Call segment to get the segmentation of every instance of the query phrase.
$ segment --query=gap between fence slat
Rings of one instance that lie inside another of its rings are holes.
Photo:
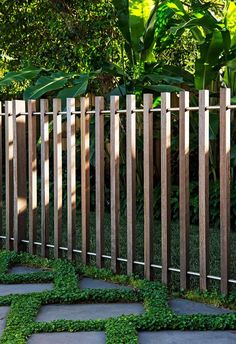
[[[179,205],[180,227],[180,287],[183,289],[187,289],[189,285],[189,277],[187,273],[189,270],[189,224],[190,220],[189,213],[189,111],[185,111],[189,106],[189,92],[180,92],[180,96],[179,100],[180,104],[179,119]]]
[[[153,258],[153,115],[150,111],[153,105],[153,94],[144,94],[144,111],[143,122],[144,130],[143,128],[144,136],[144,264],[144,275],[147,279],[151,280],[151,266]]]
[[[90,221],[89,223],[90,211],[90,114],[86,113],[89,109],[89,98],[82,97],[81,100],[81,161],[81,205],[82,227],[82,260],[84,264],[88,263],[88,257],[87,253],[89,250],[89,227]]]
[[[103,267],[103,261],[102,256],[104,253],[104,115],[100,112],[104,110],[104,97],[95,97],[95,130],[96,168],[95,175],[96,173],[96,264],[99,268]]]
[[[230,105],[231,95],[230,89],[222,88],[220,92],[220,159],[220,222],[221,244],[221,291],[224,295],[228,293],[228,282],[230,270],[230,138],[231,112],[229,108],[227,111],[227,106]]]
[[[3,175],[3,139],[2,135],[3,123],[2,116],[0,116],[0,227],[2,232],[3,224],[3,179],[2,181]],[[2,113],[2,104],[0,101],[0,113]]]
[[[47,245],[49,237],[49,120],[48,115],[45,115],[46,112],[48,112],[48,100],[44,99],[40,99],[40,120],[41,142],[41,242],[42,240],[41,253],[42,257],[48,257],[48,249]]]
[[[37,221],[37,149],[36,116],[33,116],[33,114],[36,110],[36,100],[30,100],[28,103],[28,162],[29,184],[29,208],[28,212],[29,220],[29,251],[31,254],[35,254],[36,250],[34,243],[36,241]]]
[[[207,278],[209,261],[208,256],[208,252],[209,220],[209,112],[206,108],[209,104],[209,90],[201,90],[199,93],[199,248],[200,270],[200,290],[207,290]]]
[[[61,245],[62,231],[62,115],[58,113],[61,112],[61,99],[53,99],[53,149],[54,177],[53,175],[54,183],[54,257],[58,259],[61,255],[61,251],[58,249]]]
[[[111,193],[111,267],[114,273],[118,273],[120,267],[119,263],[117,259],[119,256],[119,247],[120,225],[120,165],[120,137],[119,139],[120,131],[120,118],[118,113],[116,112],[119,108],[119,96],[112,96],[110,99],[110,122],[110,165]]]

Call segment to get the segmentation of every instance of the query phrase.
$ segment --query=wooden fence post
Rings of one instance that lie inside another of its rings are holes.
[[[17,253],[22,247],[21,241],[24,237],[26,231],[26,227],[27,221],[26,222],[27,204],[27,193],[26,170],[26,118],[25,114],[24,114],[26,110],[25,105],[25,101],[15,100],[13,103],[13,176],[14,178],[13,183],[14,187],[13,191],[14,207],[14,222],[13,226],[14,242],[14,249]]]
[[[5,160],[6,168],[5,166],[6,184],[6,249],[9,250],[13,248],[13,242],[10,240],[13,236],[13,217],[14,219],[13,212],[13,101],[6,101],[5,104]]]
[[[120,173],[119,169],[120,159],[119,155],[120,147],[119,139],[120,129],[120,122],[119,113],[116,112],[119,108],[119,96],[112,96],[110,99],[110,122],[110,147],[111,145],[110,154],[110,164],[111,192],[111,267],[114,273],[119,272],[119,267],[120,265],[117,259],[119,256],[119,249],[120,215],[120,187],[119,183]]]
[[[42,243],[41,249],[41,253],[42,257],[48,256],[48,247],[47,247],[49,236],[49,119],[47,114],[48,110],[48,99],[40,99],[40,121],[41,143],[41,245]]]
[[[68,259],[73,260],[73,248],[75,244],[76,224],[76,129],[75,112],[75,98],[68,98],[67,101],[67,216],[68,250]]]
[[[231,102],[231,93],[230,89],[222,88],[220,92],[220,136],[220,221],[221,243],[221,291],[224,295],[228,293],[228,282],[230,270],[230,203],[230,137],[231,115],[231,110],[226,108]]]
[[[209,106],[209,90],[201,90],[199,93],[199,242],[200,274],[200,290],[207,290],[208,257],[208,246],[209,224],[209,110],[207,110],[207,106]]]
[[[126,175],[127,177],[127,273],[131,275],[134,271],[134,265],[136,245],[136,114],[134,111],[136,106],[136,102],[135,95],[127,95],[126,102],[126,107],[127,111],[126,116],[126,149],[127,171]]]
[[[189,279],[187,273],[189,266],[189,221],[190,223],[189,214],[189,113],[186,109],[189,105],[189,92],[180,92],[179,111],[179,189],[179,205],[180,227],[180,285],[181,289],[188,289]]]
[[[54,173],[54,257],[58,258],[61,256],[59,248],[61,244],[62,226],[62,115],[58,113],[61,111],[61,99],[53,99],[53,151]]]
[[[101,268],[103,265],[103,261],[102,256],[104,252],[104,114],[101,113],[102,110],[104,110],[104,97],[95,97],[95,126],[96,164],[96,225],[96,261],[97,267]]]
[[[162,236],[162,281],[165,285],[169,283],[170,276],[170,272],[168,269],[170,266],[170,252],[171,242],[170,230],[171,218],[170,199],[171,177],[171,113],[169,110],[171,103],[171,93],[162,93],[161,98],[161,214]]]
[[[90,116],[87,112],[89,109],[89,98],[84,98],[84,96],[81,100],[81,207],[82,215],[81,213],[82,219],[82,260],[84,264],[88,264],[88,257],[87,253],[89,249],[89,228],[90,206],[90,132],[89,128],[90,122]]]
[[[37,223],[37,149],[36,116],[32,114],[36,111],[36,100],[30,100],[28,103],[28,162],[29,184],[29,242],[29,251],[31,254],[35,254],[35,248],[34,243],[36,239]]]
[[[144,94],[144,114],[143,118],[144,150],[144,265],[144,275],[146,279],[151,279],[151,267],[153,256],[153,113],[149,111],[153,105],[153,94]]]

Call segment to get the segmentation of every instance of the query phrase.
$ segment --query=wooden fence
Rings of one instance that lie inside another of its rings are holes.
[[[50,248],[54,248],[54,257],[60,257],[61,250],[66,250],[69,259],[73,259],[75,253],[81,254],[82,260],[87,265],[90,254],[96,256],[97,267],[102,267],[105,259],[110,259],[113,271],[118,273],[120,261],[127,262],[127,274],[133,273],[135,264],[143,265],[145,278],[151,279],[154,269],[161,269],[163,282],[168,285],[171,272],[180,272],[180,288],[188,288],[189,276],[199,276],[201,290],[207,289],[209,279],[221,280],[221,291],[227,294],[230,283],[236,283],[229,275],[230,258],[230,138],[231,110],[236,109],[235,105],[230,104],[230,89],[220,89],[220,105],[209,106],[209,91],[199,91],[199,106],[189,107],[189,92],[180,92],[179,97],[179,107],[171,107],[171,93],[161,94],[161,106],[153,109],[153,97],[150,93],[144,95],[142,108],[137,109],[135,95],[128,95],[126,99],[126,110],[119,110],[119,96],[111,96],[109,110],[104,110],[104,97],[96,97],[94,110],[91,109],[87,98],[80,98],[80,111],[76,111],[76,99],[67,99],[66,111],[62,111],[61,99],[54,99],[51,108],[48,100],[40,99],[40,112],[36,108],[36,101],[32,100],[27,103],[19,100],[5,102],[0,119],[0,213],[2,233],[1,237],[7,249],[21,250],[28,244],[29,253],[35,253],[37,245],[41,245],[41,256],[46,257]],[[220,132],[220,225],[221,276],[210,276],[208,268],[209,238],[209,110],[219,110]],[[189,225],[190,221],[189,210],[189,175],[190,119],[192,111],[198,111],[199,117],[199,272],[189,272]],[[170,193],[171,187],[171,113],[179,113],[179,172],[180,264],[180,268],[171,267],[170,241],[171,221]],[[161,118],[161,239],[162,265],[153,264],[153,131],[153,116],[157,112]],[[144,262],[136,262],[136,117],[138,113],[143,115],[144,225]],[[120,141],[120,118],[126,115],[126,133],[127,203],[127,258],[120,257],[119,246],[120,218],[120,186],[119,177]],[[111,256],[104,255],[104,116],[110,116],[110,202],[111,228]],[[96,149],[96,252],[89,252],[90,186],[90,135],[95,135]],[[53,245],[48,243],[49,234],[50,170],[50,136],[53,136],[53,203],[54,241]],[[62,125],[66,121],[66,157],[67,217],[63,220],[62,209],[63,195],[62,177],[63,173],[62,162]],[[81,191],[81,223],[82,243],[80,248],[75,247],[76,196]],[[77,186],[76,151],[76,119],[80,119],[81,184],[80,191]],[[67,221],[67,247],[61,247],[62,225],[63,221]],[[40,232],[40,240],[36,241],[37,208],[40,208],[41,217]],[[95,115],[95,133],[90,132],[90,117]],[[40,162],[37,157],[38,145],[40,149]],[[40,202],[37,201],[40,182]],[[3,215],[3,204],[6,212]]]

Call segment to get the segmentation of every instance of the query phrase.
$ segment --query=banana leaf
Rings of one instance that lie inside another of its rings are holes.
[[[24,99],[37,99],[49,92],[54,91],[60,89],[64,87],[68,81],[69,77],[67,76],[58,76],[53,75],[49,76],[43,76],[38,79],[35,85],[28,87],[24,93]]]
[[[8,72],[0,81],[0,86],[7,86],[11,84],[13,82],[22,82],[36,78],[44,69],[30,66],[31,67],[24,68],[23,70],[15,72]]]
[[[222,35],[220,31],[215,31],[210,35],[208,36],[206,42],[200,46],[200,53],[201,55],[200,59],[196,61],[195,70],[195,86],[198,90],[203,89],[209,86],[210,82],[217,79],[219,69],[214,67],[220,63],[220,57],[224,49],[224,44]]]
[[[62,98],[72,98],[85,94],[87,90],[88,85],[90,78],[89,74],[83,74],[79,77],[81,78],[75,79],[73,80],[74,86],[67,87],[62,89],[57,95],[57,97]]]
[[[139,59],[139,55],[142,50],[143,52],[143,59],[145,54],[149,57],[151,53],[146,53],[146,50],[144,52],[144,40],[146,49],[148,50],[152,47],[154,36],[154,31],[155,11],[153,10],[156,5],[154,0],[113,0],[113,4],[116,10],[117,14],[118,22],[118,26],[126,42],[125,48],[128,56],[131,61],[135,64],[135,60]],[[145,36],[143,40],[140,39]]]

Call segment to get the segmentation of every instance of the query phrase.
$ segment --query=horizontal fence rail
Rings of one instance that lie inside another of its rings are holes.
[[[7,249],[26,250],[33,254],[40,253],[44,258],[52,254],[56,258],[66,256],[71,260],[79,253],[83,263],[89,264],[92,256],[99,268],[106,266],[108,260],[114,273],[121,271],[121,265],[125,263],[127,274],[135,273],[137,266],[142,266],[145,278],[152,279],[156,270],[161,270],[161,281],[169,286],[173,273],[179,273],[181,289],[189,288],[191,275],[198,277],[200,290],[207,290],[210,280],[220,281],[222,293],[227,294],[230,284],[236,284],[236,280],[230,274],[231,261],[230,256],[230,190],[231,168],[230,164],[231,134],[231,115],[236,106],[230,103],[230,89],[220,89],[219,105],[211,105],[209,92],[205,90],[199,92],[199,106],[190,106],[190,93],[183,91],[178,96],[179,106],[172,105],[173,96],[169,93],[162,93],[160,108],[153,107],[153,95],[145,93],[141,108],[136,108],[136,99],[134,95],[126,96],[126,109],[120,109],[120,97],[111,96],[109,109],[105,109],[104,97],[95,97],[94,105],[90,104],[88,98],[75,99],[70,97],[63,106],[61,99],[54,99],[52,103],[47,100],[9,101],[0,104],[0,205],[1,239]],[[209,221],[209,194],[210,124],[211,110],[219,116],[219,136],[220,230],[219,242],[220,252],[220,276],[211,275],[209,268],[209,251],[211,247]],[[198,165],[199,237],[198,252],[199,272],[190,271],[191,252],[189,247],[191,234],[190,223],[190,155],[191,139],[190,130],[192,113],[196,113],[198,120]],[[173,134],[178,137],[178,151],[179,181],[179,263],[173,267],[171,233],[171,206],[172,150],[173,121],[178,121],[178,132]],[[137,224],[138,218],[137,199],[140,192],[137,188],[137,169],[140,165],[143,172],[143,222],[140,240]],[[157,168],[160,168],[160,197],[161,201],[160,238],[156,237],[156,227],[154,207],[156,201],[154,189]],[[154,166],[154,142],[159,131],[160,166]],[[124,235],[121,223],[125,218],[126,231],[126,247],[121,249],[120,238]],[[121,163],[125,163],[126,175],[123,184],[120,179]],[[110,212],[109,234],[105,229],[105,213]],[[91,216],[95,217],[95,237],[91,233]],[[156,247],[161,251],[159,263],[154,259]],[[138,240],[142,242],[142,254],[137,255]],[[124,207],[121,194],[126,195],[126,211],[120,212]],[[92,189],[94,192],[94,212],[91,208]],[[125,138],[121,141],[121,136],[125,131]],[[142,143],[140,149],[140,136]]]

